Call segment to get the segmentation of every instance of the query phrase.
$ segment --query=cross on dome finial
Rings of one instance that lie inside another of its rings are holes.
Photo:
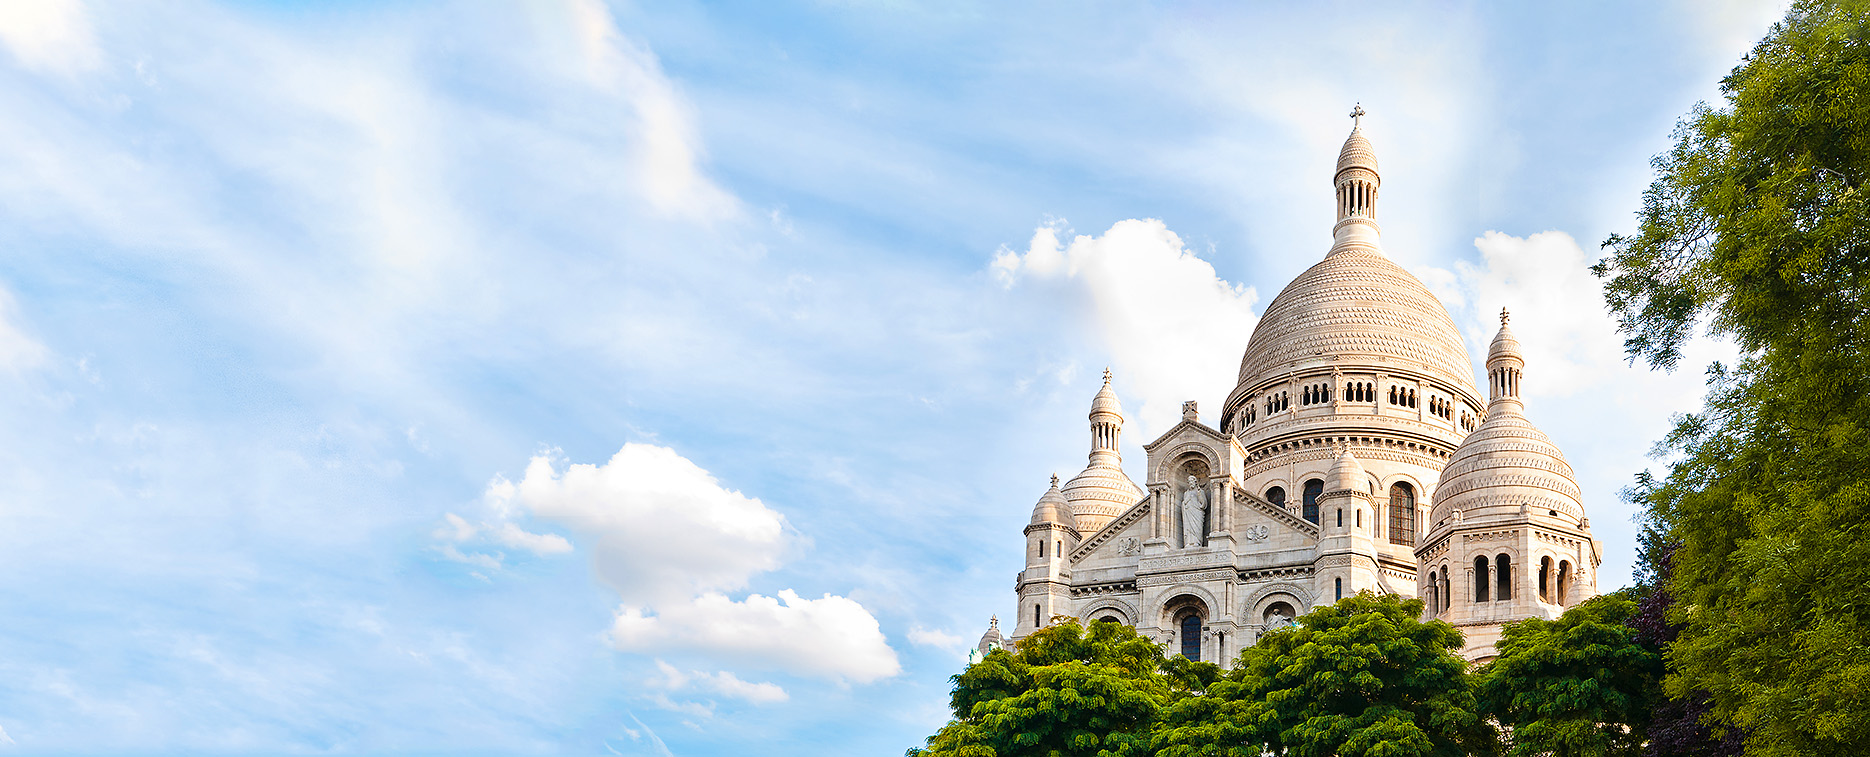
[[[1360,118],[1367,113],[1361,107],[1360,103],[1356,103],[1349,115],[1353,120],[1355,128],[1360,126]]]
[[[1503,307],[1500,315],[1500,319],[1502,327],[1506,327],[1510,319],[1510,315],[1507,308]]]
[[[1106,367],[1103,372],[1103,380],[1105,384],[1109,384],[1112,379],[1112,373],[1109,367]]]
[[[1059,476],[1055,473],[1051,475],[1051,485],[1056,488],[1059,483]]]

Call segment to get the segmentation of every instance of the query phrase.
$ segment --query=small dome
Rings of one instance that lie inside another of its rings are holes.
[[[1362,465],[1350,452],[1348,447],[1342,447],[1334,465],[1329,474],[1332,491],[1351,490],[1369,494],[1368,477]]]
[[[1104,372],[1104,380],[1102,388],[1094,397],[1090,415],[1095,420],[1101,415],[1112,415],[1117,416],[1117,421],[1121,422],[1122,410],[1120,404],[1111,384],[1112,380],[1112,373],[1107,367]]]
[[[1524,362],[1519,341],[1510,329],[1508,323],[1510,316],[1504,307],[1501,314],[1501,327],[1491,343],[1486,360],[1486,364],[1490,369],[1496,366],[1496,362],[1501,360],[1516,361],[1523,367]]]
[[[1435,489],[1430,523],[1440,525],[1458,508],[1466,521],[1531,512],[1557,512],[1577,522],[1583,519],[1582,493],[1573,470],[1558,447],[1526,418],[1519,395],[1519,369],[1523,362],[1517,341],[1506,324],[1508,315],[1503,310],[1502,325],[1489,350],[1489,372],[1496,375],[1495,390],[1484,420],[1452,454]]]
[[[1035,505],[1030,521],[1030,525],[1057,524],[1076,529],[1076,521],[1071,511],[1069,503],[1060,489],[1058,476],[1052,475],[1051,486],[1041,497]]]
[[[1001,649],[1005,647],[1004,638],[999,628],[996,615],[990,621],[990,626],[980,639],[977,645],[976,650],[981,657],[996,649]]]
[[[1372,144],[1362,133],[1360,127],[1354,127],[1342,147],[1334,177],[1341,176],[1345,171],[1357,168],[1367,169],[1375,174],[1378,170],[1377,158]]]

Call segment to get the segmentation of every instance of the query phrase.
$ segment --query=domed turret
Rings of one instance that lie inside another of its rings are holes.
[[[1057,524],[1076,530],[1077,526],[1068,502],[1059,487],[1059,478],[1054,474],[1051,478],[1051,487],[1041,497],[1035,505],[1030,521],[1030,525]]]
[[[998,625],[997,614],[991,618],[989,627],[980,638],[975,649],[971,653],[968,661],[970,665],[979,660],[984,658],[991,652],[998,649],[1004,649],[1007,645]]]
[[[1362,465],[1350,452],[1348,446],[1341,446],[1335,462],[1329,474],[1330,491],[1354,491],[1369,494],[1368,476]]]
[[[1087,537],[1145,497],[1144,492],[1122,471],[1119,443],[1123,419],[1121,408],[1111,384],[1112,378],[1110,371],[1105,369],[1103,386],[1094,398],[1090,414],[1092,445],[1088,466],[1060,489],[1080,532]]]
[[[1524,364],[1519,343],[1508,326],[1509,315],[1503,310],[1500,329],[1489,349],[1488,368],[1491,398],[1485,419],[1451,456],[1437,488],[1430,517],[1434,527],[1441,528],[1457,508],[1465,521],[1518,516],[1523,509],[1541,514],[1557,513],[1578,524],[1583,518],[1581,492],[1572,469],[1557,446],[1526,418],[1519,388]]]

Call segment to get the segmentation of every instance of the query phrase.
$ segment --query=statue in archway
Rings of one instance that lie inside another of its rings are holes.
[[[1180,505],[1183,522],[1183,548],[1189,548],[1204,545],[1206,512],[1207,503],[1205,493],[1194,475],[1188,475],[1187,480],[1187,488],[1181,498]]]

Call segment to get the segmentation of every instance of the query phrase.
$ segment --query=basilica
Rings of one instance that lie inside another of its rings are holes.
[[[1119,442],[1125,419],[1108,371],[1091,404],[1089,465],[1062,485],[1055,475],[1025,526],[1027,560],[1016,581],[1018,604],[1009,638],[993,623],[977,651],[1016,643],[1040,627],[1068,618],[1125,623],[1189,659],[1231,663],[1246,646],[1312,608],[1363,591],[1423,598],[1425,619],[1442,619],[1463,631],[1469,661],[1490,659],[1504,623],[1529,617],[1551,618],[1593,595],[1602,545],[1592,537],[1578,484],[1561,451],[1527,417],[1521,393],[1524,361],[1504,310],[1486,357],[1486,395],[1476,386],[1470,354],[1449,312],[1422,283],[1383,254],[1376,217],[1380,178],[1375,152],[1355,125],[1340,152],[1334,177],[1336,216],[1332,244],[1322,259],[1285,287],[1263,312],[1241,360],[1236,386],[1213,420],[1204,420],[1194,401],[1184,403],[1181,422],[1146,445],[1146,480],[1141,487],[1122,469]]]

